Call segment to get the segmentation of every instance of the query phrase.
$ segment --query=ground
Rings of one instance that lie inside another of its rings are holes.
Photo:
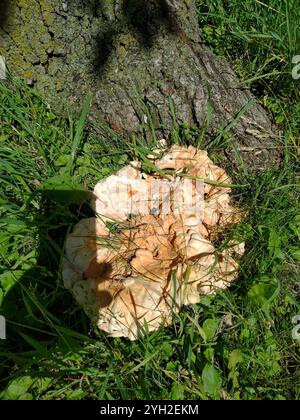
[[[123,339],[112,339],[96,330],[62,285],[60,269],[65,237],[74,222],[90,213],[89,207],[82,203],[86,189],[124,164],[133,156],[146,152],[152,146],[139,139],[130,142],[105,127],[98,127],[91,135],[86,120],[89,97],[79,117],[70,113],[69,118],[57,116],[36,92],[18,80],[0,86],[0,174],[1,178],[0,241],[0,309],[7,319],[7,340],[0,340],[0,387],[2,399],[167,399],[300,399],[299,340],[292,337],[294,316],[300,315],[300,247],[299,163],[300,113],[299,81],[292,79],[292,57],[300,53],[299,33],[300,16],[295,1],[286,2],[273,0],[266,4],[254,0],[236,1],[198,1],[200,29],[205,43],[217,53],[228,58],[244,82],[248,84],[280,128],[283,157],[281,166],[259,175],[249,174],[244,166],[232,171],[235,187],[233,193],[236,203],[247,210],[249,216],[229,234],[246,240],[246,253],[242,260],[240,277],[230,289],[213,297],[204,297],[200,304],[183,309],[170,328],[162,329],[133,343]],[[175,120],[172,141],[203,146],[206,140],[203,132],[177,125]],[[228,139],[207,145],[210,156],[221,165],[219,150]]]

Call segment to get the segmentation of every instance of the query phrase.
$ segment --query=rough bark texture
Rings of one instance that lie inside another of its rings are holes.
[[[65,103],[80,105],[87,93],[92,93],[94,97],[91,113],[92,119],[104,118],[114,130],[128,134],[141,131],[145,118],[145,103],[150,108],[155,128],[159,126],[163,135],[168,135],[172,127],[173,117],[170,107],[170,98],[174,105],[178,122],[202,126],[206,120],[209,106],[211,109],[211,121],[207,131],[212,138],[217,135],[219,129],[228,125],[252,99],[251,107],[239,117],[239,121],[230,130],[230,135],[249,169],[254,170],[270,167],[278,160],[275,145],[276,135],[267,114],[253,98],[249,90],[242,85],[226,61],[212,54],[200,41],[194,0],[76,0],[72,1],[50,0],[7,0],[3,3],[0,24],[0,54],[4,55],[11,71],[20,75],[45,94],[50,103]],[[228,155],[232,154],[229,146]]]

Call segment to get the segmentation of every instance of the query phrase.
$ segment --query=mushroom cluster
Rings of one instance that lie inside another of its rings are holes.
[[[230,180],[225,171],[212,163],[206,152],[191,146],[187,148],[175,145],[161,155],[156,150],[148,158],[151,170],[147,173],[143,172],[140,162],[134,161],[115,174],[99,182],[94,189],[92,205],[98,217],[80,220],[67,239],[62,273],[65,287],[71,290],[75,298],[99,328],[114,337],[127,337],[132,340],[146,332],[156,330],[159,326],[170,324],[174,313],[178,313],[180,306],[199,303],[201,294],[211,294],[228,286],[237,276],[239,266],[237,260],[244,251],[244,244],[229,242],[225,246],[215,245],[220,236],[230,226],[240,221],[242,213],[230,203]]]

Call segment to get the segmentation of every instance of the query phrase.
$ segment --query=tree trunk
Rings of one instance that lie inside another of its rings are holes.
[[[269,168],[277,161],[276,135],[267,114],[238,79],[229,65],[224,59],[217,57],[201,44],[194,0],[63,0],[7,0],[3,3],[0,24],[0,54],[4,56],[10,70],[26,79],[28,83],[42,91],[49,102],[54,104],[67,102],[76,106],[80,105],[87,94],[92,93],[94,97],[90,115],[94,119],[105,119],[114,130],[125,134],[140,133],[149,117],[145,110],[150,109],[154,127],[165,137],[170,135],[174,121],[174,112],[179,123],[194,126],[205,126],[209,139],[215,139],[222,127],[229,137],[226,150],[228,156],[233,156],[233,148],[251,171]]]

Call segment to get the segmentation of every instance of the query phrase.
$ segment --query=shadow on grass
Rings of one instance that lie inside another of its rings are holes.
[[[9,0],[1,0],[0,3],[0,28],[4,26],[6,21],[8,17],[8,14]]]
[[[31,224],[32,234],[37,244],[36,265],[22,272],[13,268],[7,273],[7,279],[14,282],[5,296],[0,311],[0,315],[4,316],[6,321],[6,339],[0,339],[0,391],[10,378],[12,366],[18,366],[18,376],[25,368],[28,375],[33,370],[35,376],[55,376],[59,375],[59,371],[52,370],[55,366],[59,367],[63,359],[61,355],[77,351],[89,338],[91,323],[79,306],[75,304],[71,294],[64,288],[61,278],[61,269],[65,239],[73,224],[82,218],[89,217],[94,215],[87,201],[91,194],[83,190],[44,190],[36,194],[39,200],[41,211],[36,213],[35,220]],[[49,363],[43,370],[43,361],[46,357]],[[59,351],[60,357],[55,356]]]

